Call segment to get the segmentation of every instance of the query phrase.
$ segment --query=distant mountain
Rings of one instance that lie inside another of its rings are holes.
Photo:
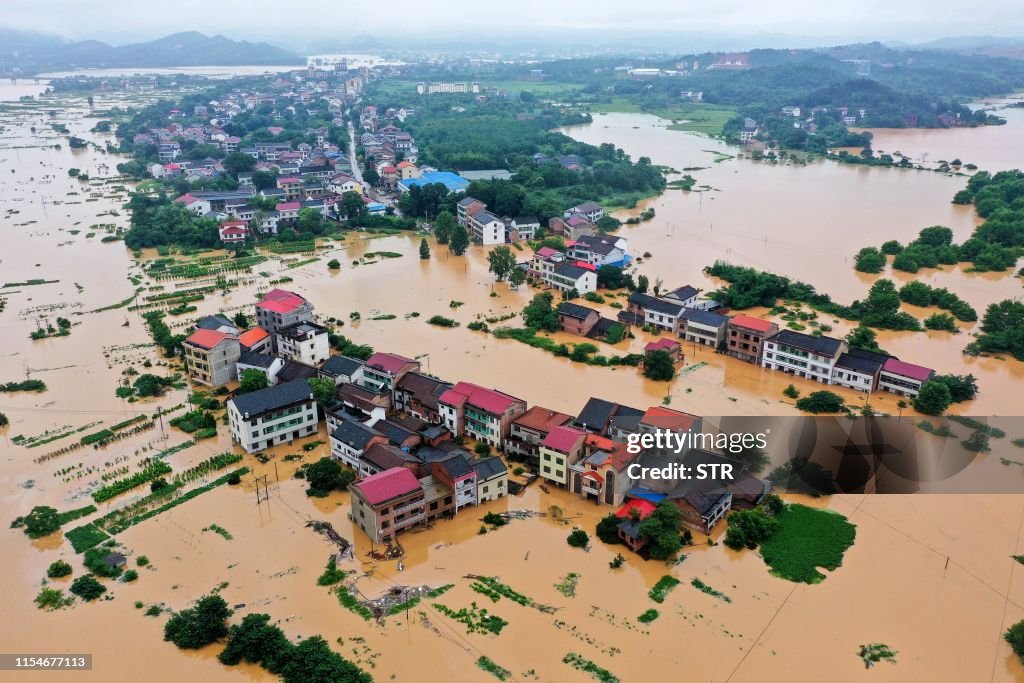
[[[207,36],[198,32],[177,33],[150,42],[114,46],[98,41],[65,42],[58,38],[16,31],[0,30],[0,56],[5,68],[18,67],[27,72],[39,72],[79,68],[129,68],[191,66],[290,65],[303,64],[305,59],[294,53],[262,42],[234,41],[222,35]]]

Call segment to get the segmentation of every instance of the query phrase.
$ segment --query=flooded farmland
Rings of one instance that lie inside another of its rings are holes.
[[[134,568],[140,555],[150,559],[134,583],[107,582],[109,598],[47,613],[31,602],[49,563],[64,558],[81,574],[81,558],[59,534],[32,541],[15,528],[0,536],[5,615],[0,632],[5,651],[92,652],[95,667],[74,680],[272,680],[259,667],[219,665],[216,646],[187,653],[162,640],[165,616],[143,616],[150,606],[178,610],[217,587],[237,615],[267,612],[292,639],[318,634],[379,680],[495,680],[473,664],[483,654],[512,672],[512,680],[589,681],[588,675],[561,662],[567,653],[578,652],[628,682],[663,676],[701,681],[862,680],[1022,680],[1024,671],[999,634],[1024,615],[1024,580],[1010,556],[1020,553],[1024,495],[851,496],[792,500],[839,511],[857,526],[857,537],[840,567],[818,585],[795,584],[773,576],[757,553],[708,544],[701,534],[675,567],[629,556],[621,569],[608,568],[618,549],[595,541],[589,553],[565,544],[573,525],[590,531],[608,509],[537,485],[402,538],[404,562],[371,560],[369,540],[350,525],[347,492],[311,499],[292,475],[297,465],[327,454],[323,425],[311,451],[279,445],[262,461],[246,454],[239,464],[251,468],[240,486],[223,485],[114,535]],[[136,257],[119,242],[101,240],[127,225],[124,189],[84,99],[69,96],[18,103],[19,96],[40,94],[44,86],[3,84],[0,95],[0,283],[27,283],[2,288],[0,383],[30,377],[47,382],[47,392],[0,394],[0,409],[12,422],[0,431],[0,506],[10,520],[41,503],[66,511],[90,503],[89,492],[120,470],[185,444],[186,435],[159,420],[110,445],[63,450],[84,435],[142,414],[181,411],[188,392],[178,388],[159,398],[131,403],[114,395],[128,368],[165,370],[140,317],[148,294],[197,285],[189,281],[155,281],[143,272],[152,252]],[[336,240],[314,254],[273,256],[197,303],[198,311],[167,320],[177,332],[197,315],[249,308],[270,279],[292,278],[286,285],[314,302],[319,316],[347,321],[340,331],[360,343],[420,358],[426,370],[441,377],[474,381],[574,415],[591,394],[638,406],[662,403],[699,414],[794,414],[780,392],[793,379],[687,347],[687,372],[670,385],[646,381],[633,370],[589,367],[465,329],[473,319],[517,314],[531,293],[491,283],[484,249],[449,258],[435,243],[430,261],[418,259],[418,235],[362,235]],[[644,205],[656,207],[656,219],[625,231],[634,253],[652,252],[640,271],[670,283],[713,287],[699,272],[717,257],[785,273],[844,300],[864,295],[870,282],[852,270],[851,257],[863,245],[910,237],[927,224],[948,224],[962,240],[976,223],[971,209],[948,204],[965,180],[933,173],[814,164],[806,167],[770,166],[738,158],[715,163],[709,150],[735,153],[715,141],[666,130],[651,116],[607,115],[570,134],[590,142],[609,142],[672,167],[706,166],[692,174],[714,189],[701,194],[670,191]],[[880,334],[885,349],[950,372],[974,372],[983,392],[967,410],[975,415],[1019,412],[1020,363],[960,355],[966,334]],[[456,584],[452,591],[376,623],[347,610],[317,580],[335,547],[305,525],[309,519],[327,521],[355,546],[352,559],[341,562],[357,594],[372,599],[397,586]],[[977,307],[1019,294],[1019,279],[950,272],[920,275],[957,292]],[[473,600],[510,622],[500,635],[470,633],[432,606],[468,607]],[[222,426],[217,437],[175,451],[163,459],[179,473],[233,447]],[[493,604],[471,589],[467,574],[493,576],[553,612],[502,600]],[[548,513],[554,505],[561,514],[520,520],[480,535],[485,512],[524,509]],[[865,670],[856,649],[868,642],[885,642],[899,652],[898,663]],[[58,315],[73,321],[69,336],[31,341],[31,331]],[[683,581],[660,605],[646,593],[666,573]],[[89,520],[141,499],[145,493],[128,493],[103,503]],[[51,125],[62,124],[94,145],[73,151]],[[454,317],[463,327],[443,330],[424,323],[433,313]],[[570,571],[580,574],[574,598],[554,588]],[[270,480],[269,499],[257,505],[254,474]],[[727,602],[692,588],[694,577],[730,596]],[[895,398],[875,395],[873,407],[895,413]],[[997,468],[1005,447],[994,443],[985,465]],[[125,101],[112,94],[96,98],[97,111]],[[635,617],[655,606],[662,615],[646,626]],[[617,353],[637,350],[647,339],[621,341]],[[89,172],[88,183],[68,177],[70,167]],[[981,151],[957,153],[985,168]],[[39,680],[64,680],[68,675],[36,672]],[[342,261],[341,272],[327,272],[330,257]],[[384,251],[403,254],[396,258],[366,257]],[[215,523],[231,537],[209,531]]]

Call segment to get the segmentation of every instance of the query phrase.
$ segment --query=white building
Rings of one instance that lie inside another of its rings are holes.
[[[781,370],[799,377],[805,377],[826,384],[831,384],[835,365],[847,345],[841,340],[825,336],[812,336],[789,330],[784,330],[765,340],[761,363],[764,368]]]
[[[564,292],[575,290],[579,295],[597,291],[597,275],[595,271],[569,263],[562,263],[554,266],[547,283],[554,288]]]
[[[232,439],[249,453],[259,452],[273,445],[292,441],[316,433],[318,424],[317,409],[312,390],[306,380],[296,380],[237,396],[227,401],[227,411]]]
[[[284,358],[305,364],[315,366],[325,361],[330,357],[329,334],[327,328],[311,321],[300,321],[277,329],[277,336],[278,353]]]
[[[849,351],[840,355],[833,370],[832,383],[838,385],[870,393],[876,387],[881,369],[888,358],[888,355],[857,349],[850,349]]]
[[[486,210],[482,210],[470,216],[469,221],[473,240],[484,245],[504,244],[506,240],[506,230],[504,222],[493,214]]]

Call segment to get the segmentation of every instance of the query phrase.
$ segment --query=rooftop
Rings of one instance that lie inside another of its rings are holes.
[[[252,416],[270,412],[302,402],[313,401],[313,394],[308,382],[304,379],[279,384],[263,389],[236,396],[229,400],[243,416],[247,415]]]
[[[577,319],[584,320],[592,314],[598,313],[595,309],[569,302],[563,302],[558,307],[558,314]]]
[[[381,370],[389,374],[397,374],[406,364],[418,362],[397,354],[378,352],[372,355],[366,362],[366,366],[376,370]]]
[[[771,330],[774,324],[770,321],[742,314],[737,314],[731,318],[730,323],[732,325],[761,332],[767,332]]]
[[[444,392],[440,398],[441,402],[451,405],[459,405],[466,403],[483,411],[494,414],[502,414],[513,405],[522,400],[493,389],[488,389],[472,383],[459,381],[454,387]]]
[[[321,366],[320,371],[323,373],[335,376],[351,376],[360,368],[364,365],[363,361],[350,357],[337,355],[333,355]]]
[[[557,426],[552,428],[542,442],[542,446],[551,448],[564,453],[570,452],[578,445],[582,443],[586,435],[583,431],[572,427],[562,426]]]
[[[573,420],[572,416],[545,408],[541,406],[534,406],[521,415],[516,418],[513,423],[522,427],[546,433],[554,427],[565,425]]]
[[[818,336],[809,335],[789,330],[782,330],[770,340],[777,343],[805,350],[818,355],[833,356],[839,351],[843,344],[841,340],[822,335]]]
[[[363,479],[350,485],[357,490],[368,503],[375,505],[422,490],[420,483],[410,471],[403,467],[395,467]]]
[[[207,350],[212,349],[226,339],[235,337],[229,333],[208,329],[198,329],[185,340],[186,344],[200,347]]]
[[[933,369],[901,361],[895,358],[889,358],[882,367],[883,371],[889,373],[911,378],[912,379],[923,382],[928,380],[934,373]]]

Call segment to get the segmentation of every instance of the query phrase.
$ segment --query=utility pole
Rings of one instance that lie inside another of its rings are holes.
[[[257,506],[263,501],[269,501],[269,490],[267,482],[268,476],[265,474],[255,478],[256,484],[256,488]],[[263,482],[263,489],[264,487],[263,497],[261,497],[259,488],[261,479]]]
[[[161,439],[167,439],[164,431],[164,426],[162,416],[162,408],[158,406],[157,411],[157,416],[159,423],[161,434]]]

